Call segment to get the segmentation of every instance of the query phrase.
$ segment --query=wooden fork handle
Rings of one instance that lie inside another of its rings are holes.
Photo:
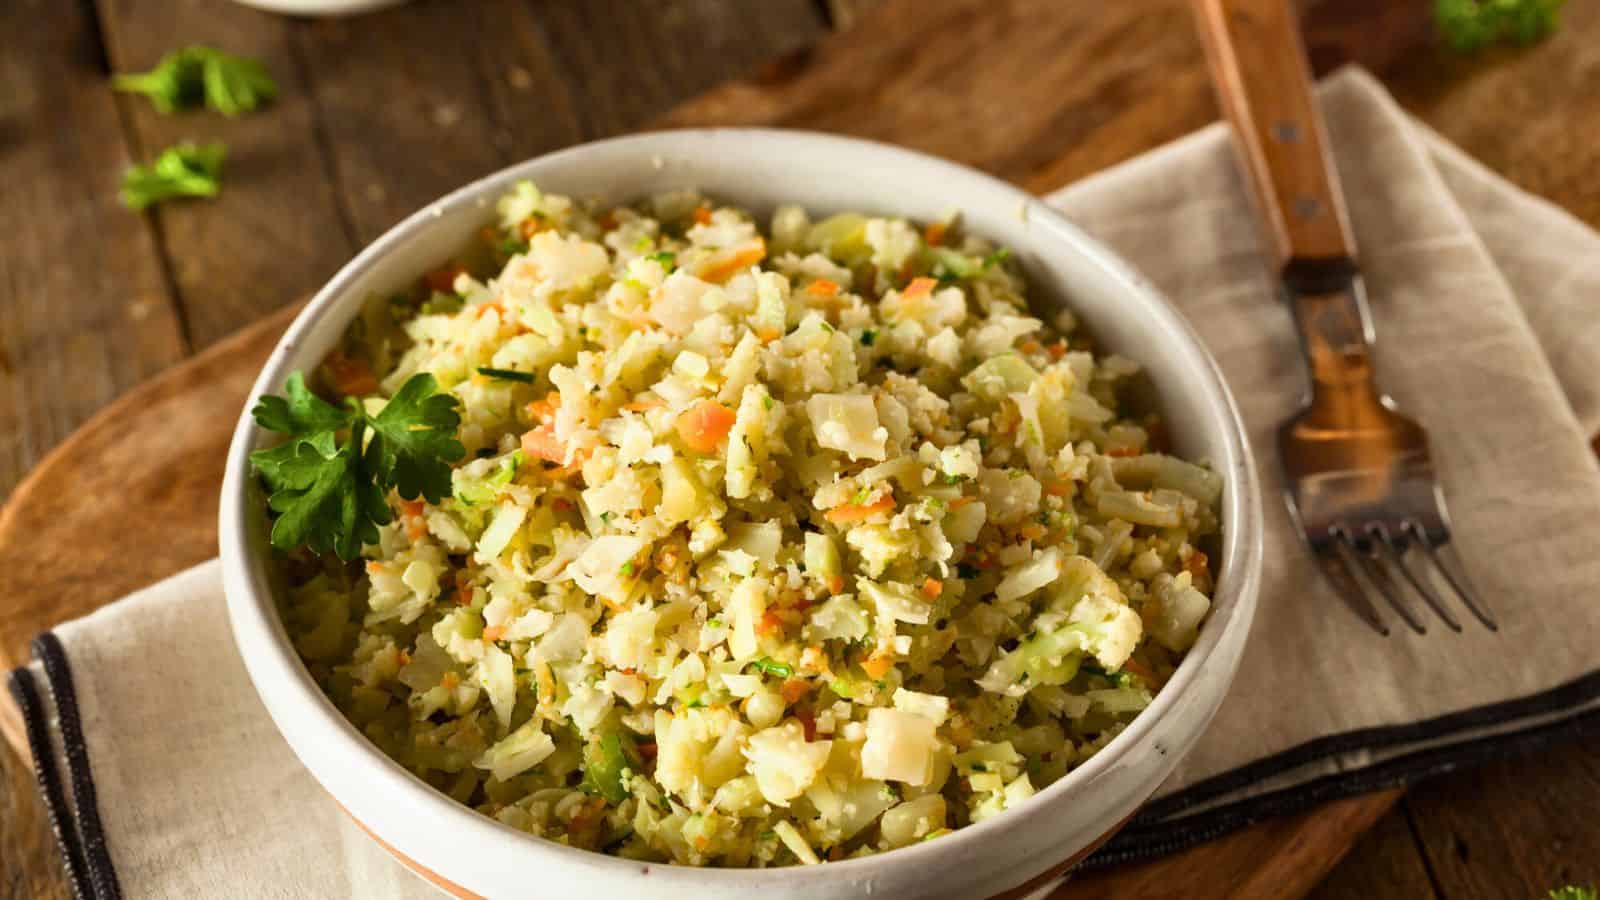
[[[1224,114],[1230,123],[1278,266],[1292,270],[1291,262],[1312,270],[1349,267],[1355,256],[1355,246],[1321,118],[1314,102],[1309,64],[1291,0],[1193,0],[1203,42]]]

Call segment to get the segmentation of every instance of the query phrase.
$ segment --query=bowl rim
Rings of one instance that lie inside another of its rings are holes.
[[[365,247],[320,288],[277,343],[252,386],[230,440],[219,512],[219,541],[231,627],[254,686],[281,734],[286,731],[262,681],[274,679],[293,694],[298,713],[312,717],[308,725],[344,759],[370,763],[365,773],[441,825],[484,840],[521,842],[530,859],[617,877],[629,869],[659,885],[757,889],[870,875],[886,866],[921,866],[960,847],[997,839],[1055,811],[1084,784],[1112,770],[1129,750],[1143,744],[1190,691],[1227,633],[1249,629],[1255,610],[1262,558],[1260,490],[1242,417],[1219,367],[1189,322],[1151,282],[1041,198],[982,171],[932,155],[879,141],[797,129],[718,127],[646,131],[577,145],[521,161],[477,179],[410,214]],[[1098,753],[1014,810],[958,829],[940,839],[819,866],[733,869],[638,861],[563,845],[513,828],[452,799],[391,759],[356,729],[317,686],[288,639],[265,576],[266,555],[254,553],[249,541],[249,454],[263,434],[249,413],[256,396],[281,391],[293,352],[311,336],[334,325],[332,315],[354,283],[394,249],[449,211],[478,208],[538,166],[634,145],[646,159],[661,142],[731,139],[788,144],[814,152],[868,154],[918,167],[933,177],[962,179],[994,194],[996,203],[1012,202],[1037,230],[1036,244],[1073,250],[1145,307],[1193,356],[1189,365],[1211,407],[1203,417],[1218,422],[1223,458],[1209,460],[1225,478],[1221,507],[1223,549],[1212,609],[1196,643],[1151,704]],[[1230,684],[1238,663],[1225,674]],[[321,782],[314,767],[300,761]]]

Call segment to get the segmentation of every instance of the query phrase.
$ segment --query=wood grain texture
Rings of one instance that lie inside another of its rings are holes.
[[[34,779],[31,767],[26,760],[20,759],[9,742],[0,741],[0,863],[0,900],[70,900],[72,895],[65,880],[65,874]]]
[[[314,126],[314,113],[291,40],[293,22],[224,0],[98,0],[109,62],[116,71],[144,71],[177,46],[203,44],[261,60],[279,86],[279,96],[268,112],[231,118],[201,110],[162,116],[143,96],[118,95],[138,157],[153,160],[163,149],[181,141],[222,142],[228,147],[221,195],[214,200],[160,204],[146,214],[157,227],[189,337],[195,347],[206,347],[251,321],[307,293],[327,279],[354,251],[353,236],[343,222]]]
[[[1411,900],[1438,900],[1439,896],[1432,883],[1425,863],[1415,843],[1402,803],[1394,807],[1367,832],[1328,876],[1307,894],[1307,900],[1346,900],[1372,898],[1401,897]]]
[[[0,498],[5,495],[46,450],[121,391],[182,358],[185,348],[153,239],[144,221],[120,208],[116,199],[119,173],[130,159],[112,98],[104,86],[104,72],[92,19],[76,3],[58,6],[49,0],[14,0],[0,4],[0,30],[28,39],[9,41],[0,59],[0,220],[0,386]]]
[[[1405,800],[1406,807],[1442,896],[1456,900],[1544,896],[1546,890],[1568,884],[1600,886],[1600,817],[1596,814],[1600,783],[1600,742],[1592,732],[1587,738],[1529,759],[1508,760],[1419,785]]]
[[[1163,859],[1077,876],[1051,895],[1050,900],[1099,900],[1108,896],[1124,900],[1163,900],[1198,897],[1256,898],[1290,898],[1303,896],[1340,860],[1357,837],[1379,820],[1400,797],[1400,791],[1392,790],[1331,803],[1306,813],[1273,820]]]

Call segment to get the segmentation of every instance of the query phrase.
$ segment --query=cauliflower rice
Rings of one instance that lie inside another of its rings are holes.
[[[781,207],[764,230],[749,214],[682,191],[628,207],[594,209],[523,183],[501,201],[483,247],[402,295],[372,304],[315,378],[325,395],[354,394],[375,410],[411,375],[427,371],[460,400],[467,458],[453,470],[453,495],[436,505],[389,496],[395,517],[357,566],[299,551],[279,557],[288,583],[286,617],[298,651],[341,711],[387,754],[451,797],[517,829],[589,850],[678,864],[763,867],[845,858],[906,846],[1006,811],[1091,757],[1146,707],[1195,639],[1214,583],[1201,546],[1217,534],[1218,475],[1162,453],[1164,435],[1134,361],[1096,353],[1066,312],[1045,323],[1029,311],[1023,280],[1005,253],[948,221],[926,225],[848,213],[813,222],[802,208]]]

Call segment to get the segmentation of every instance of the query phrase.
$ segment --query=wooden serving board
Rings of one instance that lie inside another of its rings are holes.
[[[667,114],[661,125],[758,124],[817,128],[889,140],[967,162],[1035,190],[1049,190],[1204,125],[1216,116],[1201,55],[1182,1],[1113,5],[1032,0],[951,0],[935,4],[897,2],[873,7],[852,28],[747,80],[727,84]],[[25,662],[33,635],[215,554],[217,499],[228,438],[256,372],[299,304],[294,303],[136,388],[99,413],[41,462],[0,511],[0,670]],[[1207,896],[1282,898],[1305,894],[1400,796],[1392,791],[1334,803],[1302,816],[1274,820],[1166,859],[1076,878],[1057,898]],[[0,731],[20,753],[27,754],[14,707],[0,700]],[[1380,63],[1399,46],[1381,41],[1333,59]],[[1336,19],[1325,33],[1337,42],[1343,33]]]

